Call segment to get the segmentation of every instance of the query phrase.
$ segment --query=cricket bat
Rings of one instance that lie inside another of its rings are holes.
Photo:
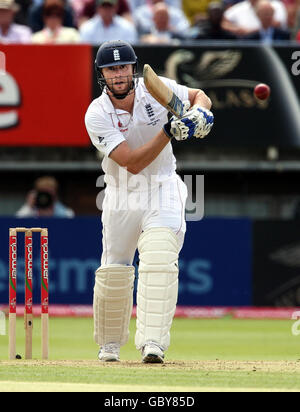
[[[147,89],[154,99],[156,100],[170,112],[174,115],[179,118],[183,117],[185,111],[183,102],[179,98],[169,87],[167,87],[148,64],[144,64],[143,74],[144,82]]]

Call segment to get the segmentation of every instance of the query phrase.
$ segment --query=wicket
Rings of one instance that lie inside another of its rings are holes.
[[[48,359],[49,346],[48,341],[49,337],[48,326],[49,321],[48,312],[49,299],[48,294],[48,229],[44,228],[10,228],[9,231],[9,357],[11,360],[16,358],[16,319],[17,297],[17,234],[21,232],[25,233],[25,308],[24,312],[25,340],[25,359],[32,359],[32,346],[33,314],[32,308],[33,300],[32,296],[33,260],[33,250],[32,252],[33,240],[32,233],[36,232],[40,233],[41,254],[41,330],[42,352],[42,359]]]

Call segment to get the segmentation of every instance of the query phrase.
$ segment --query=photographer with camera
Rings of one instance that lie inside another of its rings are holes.
[[[17,217],[53,217],[70,218],[74,217],[74,212],[70,209],[63,205],[58,199],[58,183],[54,177],[49,176],[45,176],[37,179],[34,184],[34,189],[29,192],[27,196],[26,203],[20,208],[16,214]]]

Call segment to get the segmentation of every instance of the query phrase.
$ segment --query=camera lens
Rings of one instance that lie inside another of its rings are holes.
[[[54,202],[53,196],[48,192],[40,191],[39,191],[36,196],[36,198],[35,205],[37,209],[46,209],[52,206]]]

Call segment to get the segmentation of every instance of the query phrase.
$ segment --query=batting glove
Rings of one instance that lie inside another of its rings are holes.
[[[204,138],[210,131],[213,125],[214,120],[214,116],[209,110],[202,107],[198,105],[194,105],[191,110],[186,112],[182,118],[178,119],[176,117],[172,117],[168,123],[164,127],[165,132],[170,138],[175,137],[177,141],[185,140],[192,137],[200,138]]]
[[[184,137],[186,131],[182,125],[182,131],[179,126],[178,128],[177,126],[178,125],[174,124],[174,121],[182,120],[175,117],[177,116],[172,116],[170,120],[163,126],[163,129],[167,136],[171,139],[174,137],[178,140],[185,140],[188,136]],[[184,113],[188,112],[188,111],[190,107],[190,101],[188,100],[183,102],[184,106]]]
[[[198,105],[196,105],[192,107],[191,111],[196,110],[197,110],[198,114],[198,122],[194,135],[194,137],[199,138],[203,138],[207,135],[208,135],[212,128],[214,123],[214,117],[211,111]]]

